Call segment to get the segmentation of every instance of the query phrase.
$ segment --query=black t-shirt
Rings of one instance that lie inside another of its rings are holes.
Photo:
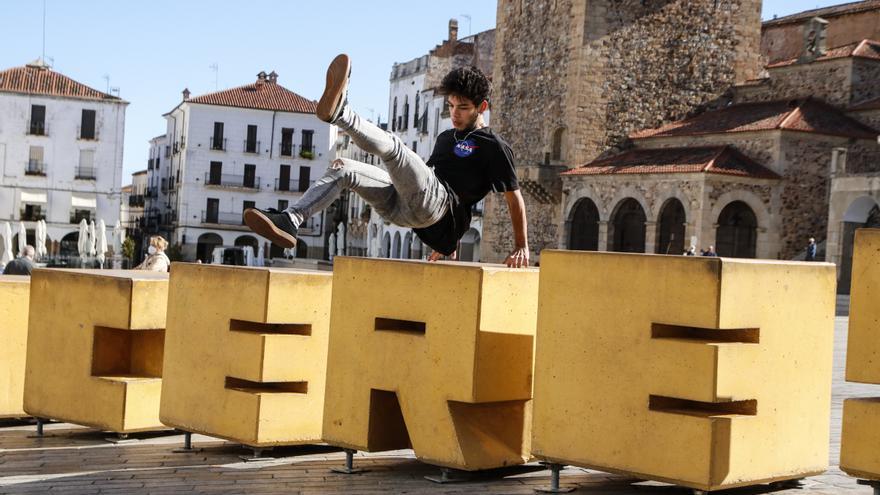
[[[427,163],[449,193],[449,208],[445,216],[436,223],[428,227],[414,230],[422,241],[435,250],[445,255],[449,255],[456,250],[458,241],[470,227],[472,207],[490,192],[502,192],[518,190],[518,185],[513,156],[509,145],[489,128],[485,127],[471,132],[448,130],[438,135],[432,154]]]

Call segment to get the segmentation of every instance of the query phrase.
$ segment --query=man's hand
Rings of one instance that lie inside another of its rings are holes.
[[[428,261],[431,262],[435,262],[444,257],[445,256],[441,253],[437,251],[433,251],[429,257],[428,256]],[[457,251],[454,251],[448,258],[448,259],[453,260],[457,260]]]
[[[528,267],[529,265],[529,252],[528,248],[516,248],[511,253],[505,260],[505,264],[509,267],[515,268]]]

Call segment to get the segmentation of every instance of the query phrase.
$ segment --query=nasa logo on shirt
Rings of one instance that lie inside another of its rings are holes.
[[[463,158],[470,156],[478,147],[473,139],[467,139],[456,143],[454,148],[454,152],[456,156]]]

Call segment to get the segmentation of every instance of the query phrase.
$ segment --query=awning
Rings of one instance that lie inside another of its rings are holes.
[[[71,199],[71,203],[72,207],[76,208],[89,209],[96,209],[97,205],[96,197],[92,196],[85,196],[73,194]]]
[[[47,204],[47,193],[44,191],[24,191],[24,190],[20,192],[20,203],[37,204]]]

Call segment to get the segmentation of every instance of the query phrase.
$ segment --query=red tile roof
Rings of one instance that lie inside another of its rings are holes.
[[[20,67],[16,67],[0,71],[0,92],[9,92],[36,95],[119,102],[124,102],[119,98],[96,90],[50,69],[44,65],[36,63]]]
[[[315,113],[317,102],[309,100],[294,92],[289,90],[278,84],[269,80],[265,81],[207,94],[191,98],[187,102],[194,103],[235,107],[301,113]]]
[[[849,117],[833,106],[812,98],[803,99],[739,104],[718,110],[709,111],[690,118],[668,124],[659,128],[639,131],[631,134],[630,138],[668,137],[758,131],[785,130],[864,139],[875,139],[880,132]]]
[[[827,49],[825,53],[809,63],[850,57],[868,59],[880,61],[880,42],[866,39],[861,41],[838,47]],[[769,64],[766,68],[770,69],[793,65],[798,62],[798,57]]]
[[[648,149],[633,149],[611,157],[596,160],[584,166],[572,169],[561,174],[567,176],[584,175],[631,174],[707,173],[767,179],[780,179],[779,175],[741,153],[731,146],[711,146],[705,147],[664,148]]]
[[[763,27],[769,27],[784,24],[799,22],[810,19],[814,17],[821,17],[826,18],[872,10],[880,10],[880,0],[867,0],[865,1],[851,2],[828,7],[809,10],[767,21],[763,23]]]

